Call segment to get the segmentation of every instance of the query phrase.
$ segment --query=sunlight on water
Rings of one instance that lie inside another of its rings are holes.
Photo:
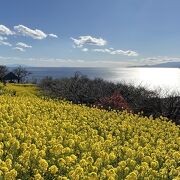
[[[165,90],[174,91],[180,91],[180,69],[176,68],[129,68],[128,71],[129,71],[128,73],[126,72],[128,74],[128,77],[122,77],[119,73],[119,77],[115,80],[117,81],[121,79],[122,81],[122,79],[127,82],[132,83],[132,82],[136,84],[137,85],[141,84],[146,86],[151,89],[154,89],[161,88]],[[124,69],[126,71],[128,70],[126,68],[126,70]]]
[[[151,84],[155,86],[161,85],[169,87],[176,86],[180,81],[180,77],[178,75],[179,69],[139,69],[137,74],[140,81],[141,79],[143,82],[147,82],[147,84]]]

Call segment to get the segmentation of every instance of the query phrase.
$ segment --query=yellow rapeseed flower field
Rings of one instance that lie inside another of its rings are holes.
[[[7,84],[5,87],[5,90],[11,94],[13,94],[13,90],[16,94],[14,95],[19,96],[36,96],[39,91],[37,91],[37,87],[35,85],[31,84],[9,84],[11,83]]]
[[[172,179],[176,180],[180,179],[180,128],[174,124],[161,117],[157,119],[142,117],[125,112],[109,112],[80,105],[75,105],[63,101],[59,102],[51,99],[39,98],[35,96],[16,96],[2,95],[0,98],[0,179],[5,179],[9,180],[18,179],[36,180],[47,179],[67,180],[68,179],[76,180],[81,179],[93,180],[100,179],[105,180],[124,179],[129,180],[144,179],[151,180],[155,179],[160,180]]]

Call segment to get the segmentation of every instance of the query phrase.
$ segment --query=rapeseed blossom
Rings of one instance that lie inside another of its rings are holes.
[[[176,180],[180,179],[180,128],[165,118],[161,117],[154,120],[152,117],[141,117],[141,115],[131,114],[125,111],[121,112],[101,110],[96,108],[90,108],[83,105],[74,105],[68,102],[62,101],[59,102],[54,100],[44,98],[44,99],[33,96],[24,96],[12,97],[8,95],[4,95],[0,97],[0,179],[33,179],[37,180],[48,179],[68,180],[69,179],[75,180],[86,179],[92,180],[105,179],[113,180],[124,179],[128,180],[149,179],[172,179]]]

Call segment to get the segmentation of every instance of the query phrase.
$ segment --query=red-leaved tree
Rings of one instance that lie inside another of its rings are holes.
[[[123,110],[127,110],[129,113],[131,110],[131,109],[126,101],[123,97],[119,92],[114,92],[111,96],[102,98],[98,100],[95,104],[95,106],[106,109],[110,109],[121,110],[121,111]]]

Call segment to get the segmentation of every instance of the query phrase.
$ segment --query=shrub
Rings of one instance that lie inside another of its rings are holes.
[[[119,92],[114,92],[112,95],[107,97],[101,98],[95,103],[95,106],[100,107],[107,109],[123,110],[126,110],[130,112],[131,110],[128,104],[123,97]]]
[[[55,79],[50,78],[52,77],[47,77],[40,82],[39,87],[43,90],[45,94],[51,97],[62,99],[65,99],[73,102],[74,103],[79,103],[92,104],[94,103],[101,98],[109,95],[113,93],[115,89],[115,84],[108,82],[108,83],[105,81],[101,79],[97,78],[93,80],[90,79],[85,76],[78,73],[76,73],[74,77],[69,78]]]

